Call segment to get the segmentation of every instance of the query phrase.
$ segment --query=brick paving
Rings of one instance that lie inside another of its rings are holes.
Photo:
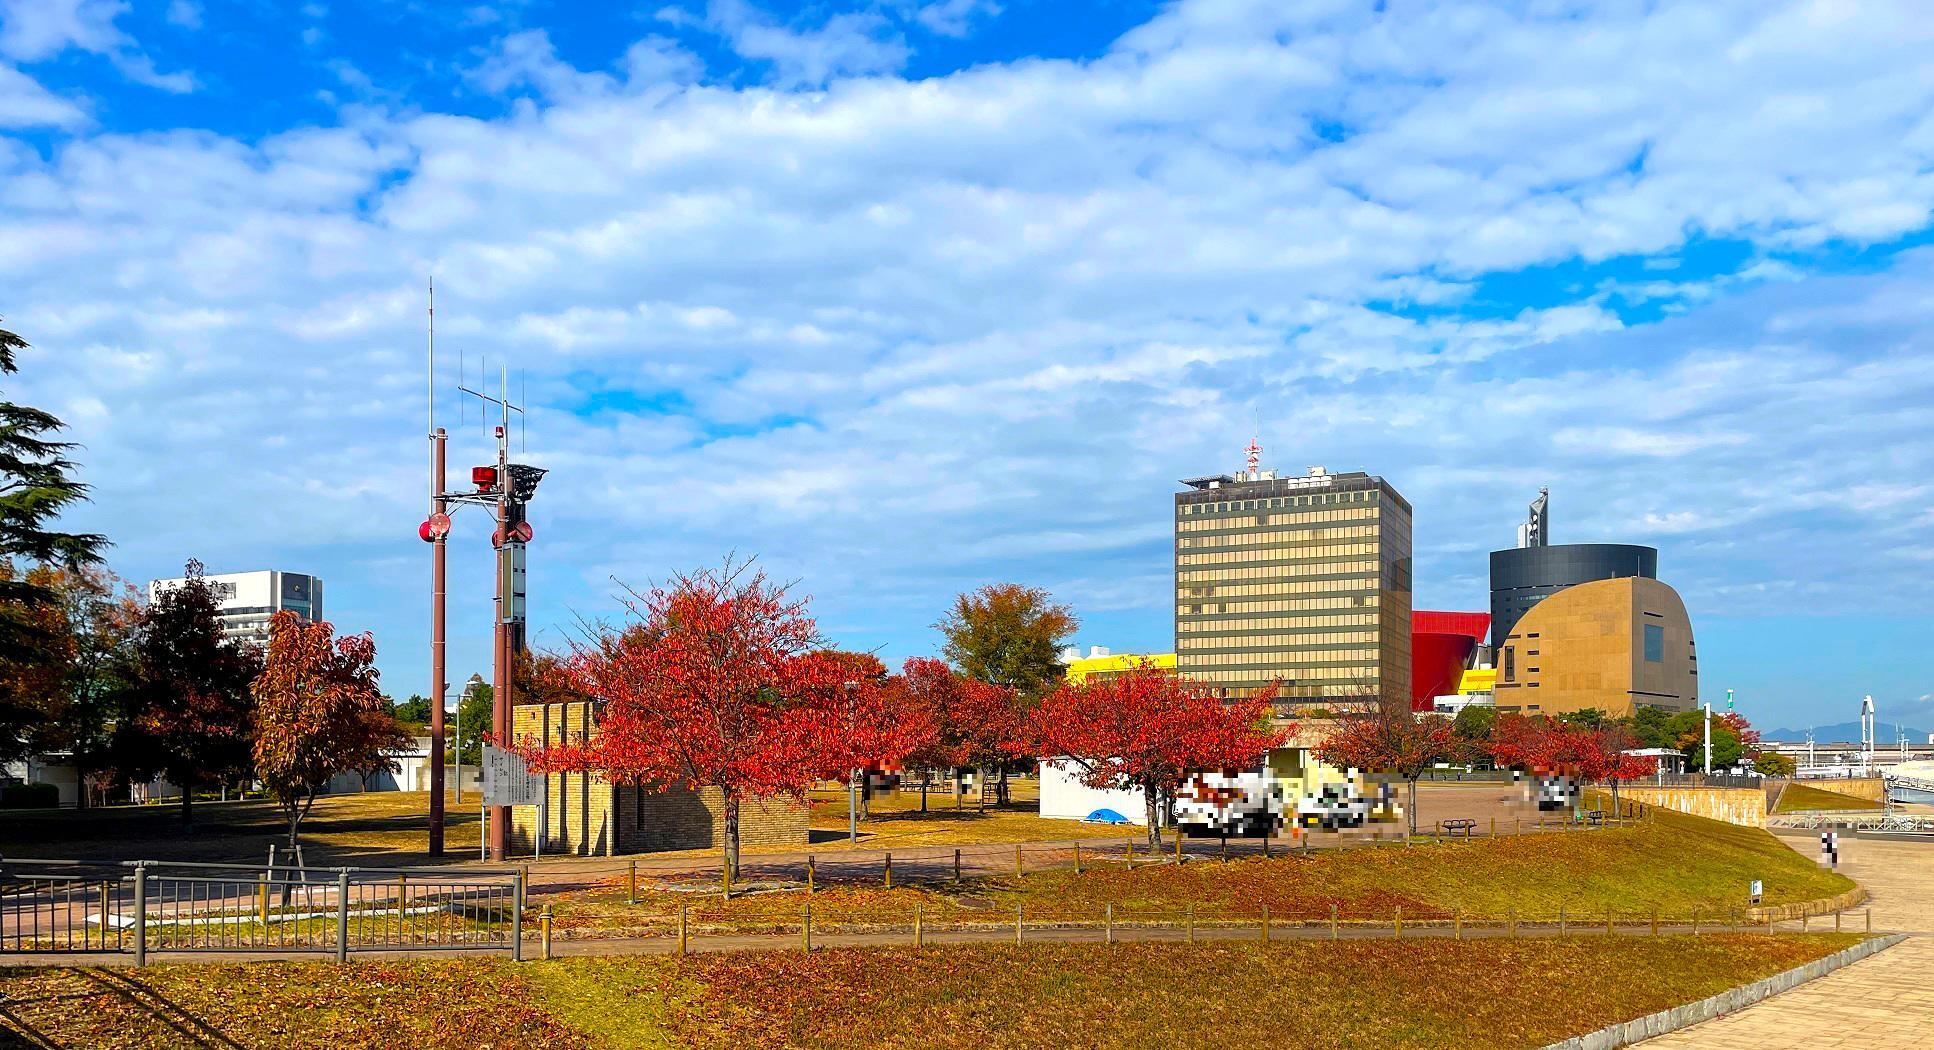
[[[1892,1050],[1911,1047],[1934,1047],[1934,844],[1864,839],[1841,836],[1842,871],[1870,890],[1875,930],[1910,931],[1916,934],[1900,945],[1749,1008],[1642,1044],[1650,1050],[1697,1048],[1704,1050],[1770,1050],[1832,1048],[1839,1050]],[[1817,852],[1816,835],[1781,835],[1789,845],[1810,856]]]

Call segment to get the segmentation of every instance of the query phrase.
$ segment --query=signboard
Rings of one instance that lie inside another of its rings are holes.
[[[487,806],[504,806],[537,805],[543,794],[543,777],[529,772],[524,759],[514,753],[485,744],[483,748],[481,767],[482,771],[482,803]]]

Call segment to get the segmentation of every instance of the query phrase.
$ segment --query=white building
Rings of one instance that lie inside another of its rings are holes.
[[[316,576],[272,570],[249,572],[207,575],[205,580],[214,590],[219,603],[224,636],[263,646],[267,644],[270,619],[275,612],[288,609],[311,621],[323,618],[322,581]],[[153,601],[158,595],[185,582],[182,578],[154,580],[149,585],[149,600]]]

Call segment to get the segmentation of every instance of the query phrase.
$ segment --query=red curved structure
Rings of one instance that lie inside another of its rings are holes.
[[[1434,697],[1454,692],[1462,673],[1469,665],[1472,654],[1487,634],[1491,618],[1489,613],[1416,610],[1412,613],[1411,657],[1412,663],[1412,707],[1414,711],[1431,711]]]

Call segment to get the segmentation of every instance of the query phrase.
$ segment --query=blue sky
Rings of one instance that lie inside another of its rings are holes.
[[[457,426],[456,359],[518,369],[532,407],[528,459],[553,469],[533,509],[533,619],[540,643],[562,643],[576,617],[608,614],[613,587],[747,553],[809,592],[832,640],[897,659],[935,648],[931,624],[953,592],[998,578],[1045,585],[1082,614],[1081,644],[1168,648],[1169,498],[1178,478],[1234,468],[1254,427],[1276,468],[1372,469],[1415,504],[1421,607],[1484,608],[1486,563],[1540,484],[1552,487],[1555,539],[1649,542],[1693,611],[1709,694],[1732,687],[1762,725],[1844,722],[1871,691],[1887,720],[1934,726],[1930,614],[1934,279],[1934,24],[1915,3],[1000,2],[959,0],[793,5],[718,0],[636,5],[0,1],[0,316],[38,347],[6,390],[67,418],[96,497],[74,522],[112,535],[116,569],[142,580],[197,556],[219,571],[273,566],[323,575],[331,620],[377,633],[386,685],[401,694],[426,682],[422,287],[439,284],[440,420]],[[484,660],[489,565],[482,521],[458,518],[452,627],[457,679]],[[452,451],[459,468],[488,454],[474,411]]]

